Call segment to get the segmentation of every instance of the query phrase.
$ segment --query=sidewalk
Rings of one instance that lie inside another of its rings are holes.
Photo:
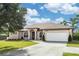
[[[79,48],[75,47],[66,47],[64,51],[65,52],[71,53],[75,53],[79,54]]]

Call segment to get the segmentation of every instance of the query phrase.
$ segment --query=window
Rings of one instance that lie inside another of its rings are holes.
[[[28,32],[27,30],[24,34],[24,37],[28,37]]]

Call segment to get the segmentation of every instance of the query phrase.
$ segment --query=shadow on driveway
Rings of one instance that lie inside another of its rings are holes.
[[[0,54],[0,56],[25,56],[26,53],[27,56],[31,56],[30,55],[26,49],[25,50],[23,49],[20,50],[18,49],[10,51],[9,51],[6,53]]]
[[[44,42],[51,43],[68,43],[65,41],[46,41]]]
[[[9,46],[5,47],[0,48],[0,56],[24,56],[24,54],[27,54],[27,56],[30,56],[30,54],[28,54],[27,49],[23,50],[25,49],[20,49]]]

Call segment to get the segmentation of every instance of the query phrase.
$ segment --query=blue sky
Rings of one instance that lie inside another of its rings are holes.
[[[43,3],[45,4],[41,3],[25,3],[21,4],[22,7],[27,8],[27,16],[26,14],[25,18],[28,19],[28,23],[30,24],[31,23],[36,23],[49,22],[53,22],[58,23],[63,21],[64,20],[68,20],[66,21],[70,20],[70,18],[74,17],[78,12],[79,14],[79,4],[77,3],[51,3],[53,4],[49,3]]]

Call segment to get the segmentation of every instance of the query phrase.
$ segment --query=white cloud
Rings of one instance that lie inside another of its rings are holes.
[[[62,17],[60,17],[54,20],[56,21],[53,22],[58,23],[63,22],[65,19]]]
[[[49,18],[29,18],[27,22],[27,24],[30,24],[41,23],[51,22],[51,19]]]
[[[78,13],[79,11],[79,7],[75,6],[75,2],[74,4],[72,3],[52,3],[54,4],[49,3],[48,4],[44,4],[44,7],[48,9],[50,11],[54,13],[61,12],[59,13],[68,14]]]
[[[75,6],[73,6],[70,4],[66,4],[63,6],[62,7],[61,13],[68,14],[78,13],[79,11],[79,7]]]
[[[52,23],[50,22],[55,23],[59,23],[64,21],[65,19],[62,17],[56,18],[58,19],[53,20],[49,18],[35,18],[27,17],[27,24],[31,24],[40,23],[45,23],[49,22]]]
[[[24,18],[26,19],[27,24],[31,24],[38,23],[44,23],[48,22],[59,23],[63,21],[65,19],[62,17],[60,17],[54,20],[53,20],[49,18],[36,18],[36,17],[34,18],[30,17],[35,15],[32,15],[30,16],[26,14]]]
[[[38,16],[39,14],[36,9],[31,9],[27,8],[27,13],[24,17],[26,18],[27,24],[28,24],[41,23],[51,22],[58,23],[62,22],[64,19],[63,17],[58,17],[60,18],[55,19],[55,21],[50,19],[51,18],[33,18],[30,16]],[[41,7],[41,9],[43,8],[45,7]],[[54,6],[55,8],[55,5]]]
[[[26,20],[28,25],[29,24],[40,23],[51,22],[51,19],[49,18],[32,18],[32,16],[38,16],[40,14],[36,11],[38,10],[32,9],[27,8],[27,13],[24,17]],[[43,9],[43,7],[40,8]]]
[[[57,13],[60,8],[62,5],[63,4],[52,3],[54,4],[49,3],[47,4],[45,4],[44,7],[48,9],[48,10],[52,12]]]
[[[27,8],[27,15],[30,16],[38,16],[39,14],[36,9],[33,9]]]
[[[40,6],[40,9],[44,9],[43,5],[41,8]]]
[[[24,17],[28,25],[29,23],[30,25],[30,21],[31,23],[35,21],[32,20],[32,16],[39,16],[39,14],[36,9],[33,9],[27,8],[27,13]]]

